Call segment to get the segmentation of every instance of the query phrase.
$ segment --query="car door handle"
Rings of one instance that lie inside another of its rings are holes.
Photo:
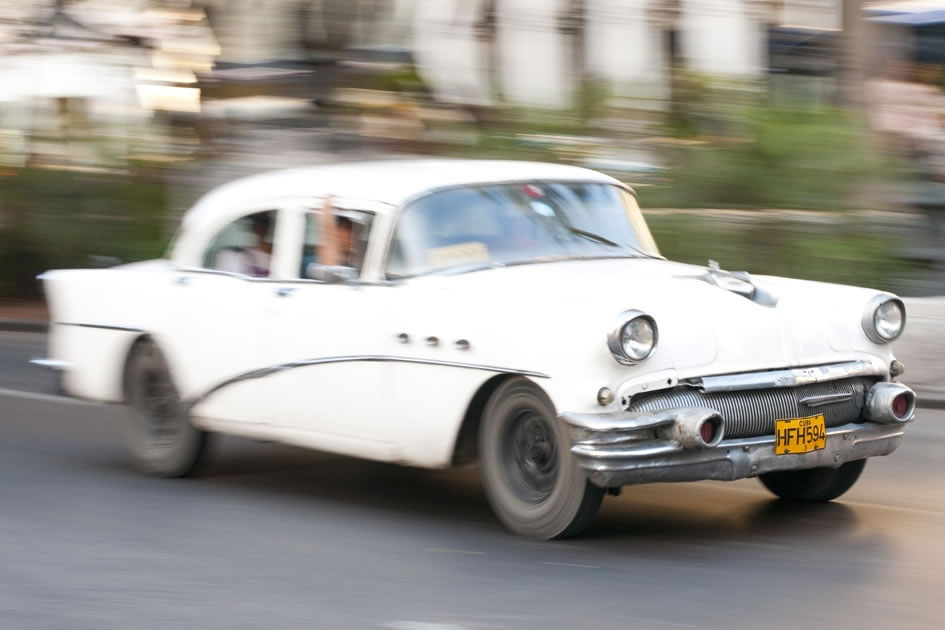
[[[277,296],[282,297],[289,297],[297,290],[293,287],[279,287],[276,292]]]

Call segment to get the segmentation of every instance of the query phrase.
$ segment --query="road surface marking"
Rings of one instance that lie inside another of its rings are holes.
[[[471,555],[483,555],[486,553],[482,551],[474,551],[457,549],[443,548],[429,548],[425,550],[428,552],[443,553],[449,553]]]
[[[394,630],[469,630],[464,626],[459,626],[454,624],[442,623],[437,623],[410,621],[395,621],[382,624],[381,627],[388,628]]]
[[[546,565],[571,567],[593,569],[598,569],[601,567],[597,565],[591,565],[571,563],[546,561],[540,563]]]
[[[100,403],[92,402],[70,397],[58,395],[8,389],[0,388],[0,396],[29,400],[33,400],[47,402],[53,402],[62,404],[95,405]]]

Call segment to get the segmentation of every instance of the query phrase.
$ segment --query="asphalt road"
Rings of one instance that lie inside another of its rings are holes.
[[[22,358],[42,353],[42,336],[0,334],[0,629],[85,628],[385,628],[407,630],[531,628],[939,628],[945,613],[945,565],[944,412],[923,410],[897,454],[871,461],[858,485],[837,503],[804,508],[775,501],[754,481],[640,486],[606,499],[601,513],[585,537],[561,542],[535,542],[508,535],[490,514],[474,469],[442,473],[369,463],[276,445],[224,438],[203,477],[187,480],[156,480],[139,475],[130,466],[119,437],[121,408],[72,403],[48,395],[52,383],[41,372],[20,368]]]

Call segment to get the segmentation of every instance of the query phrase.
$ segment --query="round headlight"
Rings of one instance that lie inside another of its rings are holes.
[[[897,298],[886,295],[878,295],[868,303],[862,322],[864,331],[869,339],[874,342],[880,344],[888,343],[898,338],[903,332],[906,318],[904,304]]]
[[[658,341],[658,332],[655,320],[650,316],[637,310],[631,310],[623,313],[618,317],[614,327],[608,335],[608,346],[615,359],[620,363],[626,365],[634,364],[644,360],[651,355]]]

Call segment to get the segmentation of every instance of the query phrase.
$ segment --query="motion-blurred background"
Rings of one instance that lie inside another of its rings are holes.
[[[45,269],[160,257],[182,213],[202,192],[242,174],[294,165],[424,154],[559,160],[607,172],[635,186],[665,256],[704,264],[711,257],[728,268],[874,286],[910,295],[945,294],[945,0],[263,0],[0,0],[0,300],[31,300],[39,295],[35,275]]]

